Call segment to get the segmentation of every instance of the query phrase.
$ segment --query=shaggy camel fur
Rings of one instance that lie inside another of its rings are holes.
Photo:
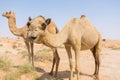
[[[37,17],[33,19],[29,19],[28,24],[27,22],[28,30],[28,36],[30,40],[36,43],[41,44],[41,43],[49,47],[53,50],[53,63],[51,71],[51,72],[48,74],[53,75],[53,70],[56,63],[55,77],[57,77],[58,68],[60,60],[57,50],[57,48],[54,48],[46,44],[45,43],[47,42],[42,42],[41,40],[41,36],[39,34],[38,29],[39,31],[39,26],[41,26],[41,23],[45,23],[45,19],[46,20],[43,16],[38,16],[40,17]],[[59,32],[58,31],[57,27],[54,22],[51,22],[48,26],[47,28],[48,30],[51,34],[55,34]],[[32,28],[29,28],[30,23],[31,24],[35,24],[33,29]],[[31,30],[34,30],[34,33],[36,34],[31,33]],[[32,35],[30,38],[29,35]],[[47,24],[42,24],[45,25]]]
[[[48,30],[47,28],[51,22],[51,19],[47,19],[46,22],[41,24],[41,26],[39,26],[39,30],[36,32],[38,32],[40,37],[41,37],[41,42],[54,48],[58,47],[63,44],[65,45],[66,51],[67,51],[70,65],[70,78],[68,79],[73,80],[73,67],[72,58],[71,49],[72,47],[75,53],[75,68],[77,75],[77,80],[80,80],[79,75],[80,69],[79,64],[80,50],[86,50],[90,49],[92,52],[95,59],[95,70],[94,74],[97,79],[99,79],[98,75],[99,73],[100,60],[99,56],[101,51],[101,36],[100,34],[95,27],[94,28],[83,14],[81,17],[82,18],[72,18],[59,33],[55,34],[51,34]],[[38,24],[34,24],[34,21],[31,21],[29,24],[29,28],[33,29],[28,33],[30,38],[31,37],[32,37],[31,33],[35,35],[34,29],[35,25],[40,25]]]
[[[24,40],[28,50],[29,61],[31,61],[31,56],[32,58],[32,64],[34,67],[33,54],[33,45],[34,47],[32,40],[28,38],[28,33],[29,29],[28,31],[28,26],[26,25],[21,28],[17,28],[16,26],[16,22],[15,13],[13,12],[8,12],[1,14],[8,19],[8,24],[11,31],[14,35],[18,36],[23,37]],[[53,71],[55,63],[56,63],[56,76],[57,74],[58,69],[59,61],[60,60],[56,49],[54,48],[52,48],[54,55],[53,59],[53,63],[52,68],[50,73],[52,76],[53,72]],[[50,25],[49,28],[47,28],[50,32],[51,33],[56,34],[54,33],[58,32],[57,27],[54,23],[51,23],[51,27]],[[44,22],[45,22],[45,18],[41,16],[39,16],[33,20],[39,21],[40,20]],[[35,42],[40,44],[42,42],[37,42],[37,41]],[[31,20],[31,18],[28,19]]]

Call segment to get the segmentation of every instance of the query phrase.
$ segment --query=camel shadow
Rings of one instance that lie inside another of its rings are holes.
[[[36,70],[41,73],[44,73],[39,77],[34,80],[64,80],[65,78],[69,78],[69,71],[59,71],[57,75],[58,75],[56,79],[54,76],[49,75],[49,72],[46,72],[46,71],[42,69],[37,67]]]
[[[38,73],[39,72],[43,74],[41,75],[37,78],[34,80],[60,80],[69,79],[70,73],[70,71],[59,71],[57,75],[57,78],[56,78],[53,76],[49,75],[49,72],[47,72],[43,69],[38,67],[35,67],[35,69]],[[85,73],[82,73],[81,71],[80,76],[85,76],[93,79],[94,80],[99,80],[95,78],[95,76]],[[20,66],[13,66],[14,68],[18,68]],[[75,76],[77,74],[74,72],[73,76]]]
[[[80,73],[80,75],[92,78],[94,80],[99,80],[93,75],[92,75],[84,73]]]
[[[38,72],[45,73],[47,72],[43,69],[38,67],[35,67],[35,70]]]
[[[40,68],[36,67],[36,70],[39,72],[44,73],[39,77],[34,80],[60,80],[69,79],[70,71],[59,71],[57,75],[57,78],[56,78],[53,76],[49,75],[49,72],[47,72],[44,70]],[[92,75],[91,75],[84,73],[80,73],[81,76],[84,76],[92,78],[94,80],[98,80]],[[74,71],[74,76],[76,74]]]

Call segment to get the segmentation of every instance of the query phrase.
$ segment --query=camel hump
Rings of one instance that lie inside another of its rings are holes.
[[[85,15],[81,15],[80,19],[81,18],[87,17]]]

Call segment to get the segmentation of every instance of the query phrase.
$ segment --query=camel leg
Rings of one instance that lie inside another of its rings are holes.
[[[58,49],[53,48],[52,51],[53,49],[53,63],[51,71],[51,72],[48,74],[53,75],[53,70],[56,63],[55,77],[57,77],[58,69],[59,64],[60,60],[57,50]]]
[[[57,49],[55,49],[56,61],[56,68],[55,73],[55,77],[57,77],[58,70],[60,59],[60,58],[58,54]]]
[[[56,61],[55,57],[53,57],[53,61],[52,68],[49,74],[52,76],[53,76],[53,70],[55,65],[55,61]],[[53,54],[53,56],[54,56],[54,55]]]
[[[30,50],[30,46],[28,41],[24,41],[27,47],[28,53],[28,57],[30,64],[31,62],[31,55]]]
[[[95,61],[95,70],[94,74],[96,78],[98,78],[99,70],[100,61],[99,60],[99,52],[95,51],[97,50],[95,48],[93,54]]]
[[[33,68],[34,66],[34,44],[35,43],[31,42],[30,41],[31,51],[32,62]]]
[[[69,80],[73,80],[73,65],[72,60],[71,47],[66,45],[65,46],[68,56],[70,67],[70,76]]]
[[[77,80],[79,80],[80,67],[79,66],[79,59],[80,55],[79,57],[80,53],[80,49],[78,48],[76,49],[75,50],[75,68],[77,75]]]
[[[93,49],[90,50],[92,51],[95,61],[95,71],[93,75],[95,75],[96,78],[99,79],[99,75],[98,77],[99,74],[99,70],[100,62],[100,55],[99,57],[101,50],[100,52],[100,48],[97,47],[100,45],[96,45]]]
[[[53,61],[52,68],[49,74],[53,76],[53,71],[56,61],[56,54],[55,56],[56,52],[55,54],[55,48],[52,48],[53,52]]]
[[[76,36],[73,40],[73,47],[75,54],[75,68],[77,76],[77,80],[81,79],[80,78],[79,76],[81,75],[79,75],[80,71],[80,65],[78,64],[80,64],[79,60],[80,56],[81,44],[80,42],[82,41],[79,39],[78,40]]]

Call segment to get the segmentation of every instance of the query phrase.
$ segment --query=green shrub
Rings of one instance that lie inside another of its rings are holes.
[[[23,74],[31,72],[35,70],[33,66],[30,64],[25,64],[23,65],[18,67],[18,69],[19,73]]]
[[[0,57],[0,70],[4,70],[5,71],[9,70],[11,65],[11,61],[6,58]]]
[[[6,75],[5,78],[5,80],[16,80],[16,77],[12,75]]]

